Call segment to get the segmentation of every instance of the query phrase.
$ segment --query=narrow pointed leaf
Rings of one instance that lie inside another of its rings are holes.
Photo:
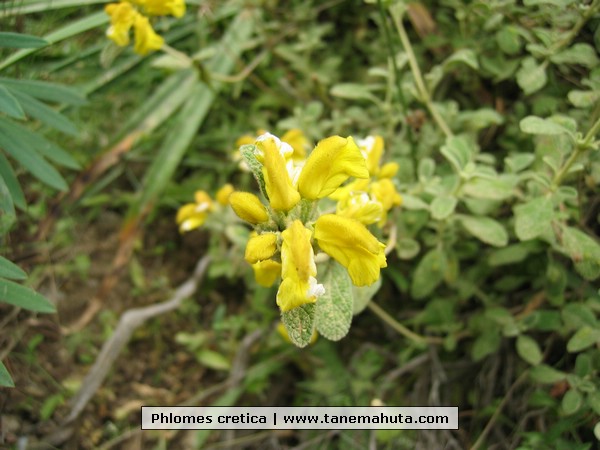
[[[11,117],[18,119],[25,119],[25,113],[23,109],[13,94],[10,93],[4,86],[0,85],[0,112],[6,114]]]
[[[1,256],[0,257],[0,277],[17,280],[23,280],[27,278],[27,274],[15,264],[9,260]]]
[[[56,312],[55,306],[47,299],[32,289],[11,281],[3,279],[0,279],[0,302],[5,302],[21,308],[37,312],[46,313],[52,313]]]

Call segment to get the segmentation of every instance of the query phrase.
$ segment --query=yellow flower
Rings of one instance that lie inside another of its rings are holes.
[[[382,166],[379,172],[378,177],[381,178],[391,178],[395,176],[399,169],[399,164],[395,162],[389,162]]]
[[[380,202],[372,199],[366,192],[351,192],[350,194],[338,202],[336,213],[339,215],[355,219],[366,225],[372,224],[381,220],[383,213],[383,208]]]
[[[245,252],[245,260],[252,264],[271,258],[275,253],[277,249],[277,235],[274,233],[264,233],[264,234],[252,236],[248,241]]]
[[[179,226],[179,229],[182,233],[199,227],[203,225],[209,212],[212,210],[212,201],[209,195],[203,191],[197,191],[195,194],[195,203],[189,203],[183,206],[179,209],[176,217],[176,221]]]
[[[150,24],[148,18],[139,14],[135,18],[134,24],[135,40],[134,51],[141,55],[145,55],[151,51],[160,49],[164,43],[164,39],[156,33]]]
[[[269,198],[270,205],[274,210],[287,212],[299,202],[301,196],[293,186],[288,173],[285,160],[281,153],[274,136],[270,135],[263,135],[256,143],[258,149],[263,152],[264,158],[264,163],[263,172],[267,194]]]
[[[368,178],[369,174],[362,154],[351,136],[346,139],[339,136],[332,136],[319,142],[307,160],[298,179],[298,189],[302,197],[313,200],[330,195],[344,182],[351,176],[358,178]]]
[[[283,241],[281,252],[282,264],[282,281],[277,294],[277,302],[282,312],[287,311],[307,303],[314,303],[318,297],[325,292],[324,287],[316,282],[316,267],[313,249],[311,243],[311,231],[304,227],[300,220],[296,220],[282,233]]]
[[[234,188],[231,184],[227,183],[217,191],[216,196],[217,202],[224,206],[225,206],[229,204],[229,198],[230,194],[234,192]]]
[[[112,3],[105,6],[106,13],[110,16],[111,24],[106,33],[108,37],[120,46],[124,46],[128,45],[130,40],[129,35],[130,30],[133,25],[136,18],[139,14],[129,2],[122,2],[120,3]]]
[[[315,231],[314,235],[319,247],[346,268],[354,285],[359,286],[372,285],[380,276],[380,269],[387,266],[384,250],[385,245],[379,242],[368,230],[364,225],[357,220],[332,214],[327,214],[318,218],[315,224]]]
[[[230,194],[229,198],[229,202],[235,213],[242,219],[252,224],[257,224],[265,222],[269,219],[268,213],[265,207],[257,196],[251,193],[238,191]]]
[[[366,160],[367,167],[371,176],[376,176],[379,171],[379,164],[383,154],[384,144],[383,138],[380,136],[369,136],[366,138],[357,142],[357,143],[363,154]]]
[[[282,141],[290,145],[293,149],[292,159],[297,160],[303,160],[306,156],[306,148],[309,144],[308,140],[302,131],[298,129],[291,129],[284,134],[281,138]]]
[[[266,259],[268,260],[260,261],[252,265],[254,272],[256,282],[260,285],[264,287],[269,287],[273,285],[277,281],[281,275],[281,263],[274,261],[270,259]]]
[[[133,2],[143,7],[144,11],[149,15],[154,16],[158,16],[171,15],[175,17],[180,17],[184,15],[185,11],[185,4],[183,0],[133,0]]]
[[[374,198],[382,204],[384,211],[389,211],[394,206],[399,206],[402,201],[400,194],[398,194],[392,181],[388,178],[384,178],[370,184],[370,190]]]

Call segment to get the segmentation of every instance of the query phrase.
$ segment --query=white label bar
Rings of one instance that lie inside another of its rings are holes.
[[[157,407],[143,406],[142,411],[142,429],[206,429],[210,430],[225,429],[270,429],[274,430],[295,429],[321,429],[325,430],[346,429],[458,429],[458,407],[316,407],[312,406],[300,407]]]

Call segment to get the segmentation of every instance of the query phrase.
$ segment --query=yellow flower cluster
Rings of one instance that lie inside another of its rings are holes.
[[[164,39],[155,32],[151,25],[147,16],[158,16],[171,15],[175,17],[181,17],[185,12],[185,5],[184,0],[122,0],[118,3],[113,3],[106,5],[105,10],[111,19],[111,24],[106,33],[108,37],[120,46],[127,46],[130,41],[130,32],[133,27],[135,40],[134,51],[140,55],[144,55],[151,51],[160,49],[164,43]]]
[[[369,180],[367,161],[352,137],[332,136],[319,142],[308,158],[294,158],[295,150],[290,144],[266,132],[254,141],[254,155],[260,164],[268,206],[264,205],[254,194],[237,192],[229,196],[230,204],[239,217],[255,226],[257,233],[249,239],[246,249],[245,258],[252,266],[258,283],[265,286],[273,285],[278,279],[282,280],[277,293],[277,303],[282,311],[287,311],[307,303],[314,303],[325,291],[325,287],[317,282],[317,269],[315,261],[315,249],[323,251],[346,268],[353,283],[358,286],[370,285],[379,278],[381,268],[386,267],[385,246],[377,240],[359,220],[335,214],[323,214],[314,219],[317,201],[333,194],[351,177]]]
[[[202,226],[205,222],[209,214],[217,208],[228,205],[228,201],[230,194],[234,192],[234,187],[230,184],[226,184],[216,192],[216,204],[205,191],[196,191],[194,198],[195,202],[186,204],[179,208],[176,219],[180,232],[187,232]]]
[[[353,218],[367,225],[375,223],[381,228],[386,222],[390,209],[401,204],[402,200],[391,179],[398,172],[398,163],[392,162],[380,166],[384,148],[383,139],[379,136],[370,136],[357,143],[365,159],[369,173],[369,178],[354,181],[337,190],[331,197],[338,201],[336,213],[341,216]]]
[[[293,130],[285,134],[290,143],[266,132],[257,137],[244,136],[237,142],[242,145],[252,145],[243,151],[250,152],[253,170],[258,179],[267,204],[254,194],[235,190],[228,184],[217,193],[218,203],[230,205],[237,216],[254,227],[246,246],[244,258],[253,267],[256,283],[268,287],[281,280],[277,295],[277,303],[283,313],[306,303],[314,303],[325,291],[326,287],[318,283],[315,253],[323,252],[345,267],[353,284],[357,286],[372,285],[380,276],[380,269],[386,267],[385,247],[365,226],[374,223],[384,226],[389,209],[402,203],[391,179],[399,168],[396,163],[380,165],[383,149],[383,140],[379,137],[371,137],[357,142],[351,137],[332,136],[320,141],[307,158],[305,150],[308,141],[301,131]],[[215,206],[205,191],[196,192],[196,202],[185,205],[180,209],[177,218],[181,231],[187,231],[201,225]],[[327,197],[337,201],[336,212],[320,213],[318,201]]]

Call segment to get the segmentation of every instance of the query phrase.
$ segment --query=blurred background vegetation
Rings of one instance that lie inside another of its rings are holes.
[[[414,2],[345,0],[280,2],[276,0],[189,1],[183,18],[163,17],[153,24],[174,51],[136,55],[130,47],[118,48],[104,36],[109,22],[102,0],[11,0],[0,3],[0,234],[0,362],[0,443],[11,448],[210,448],[555,449],[595,449],[600,438],[600,292],[600,189],[599,129],[600,125],[600,2],[563,0]],[[228,181],[245,190],[255,190],[254,181],[231,160],[237,138],[263,128],[278,134],[299,127],[313,143],[329,135],[380,135],[386,140],[386,160],[401,164],[395,182],[404,204],[389,220],[398,236],[380,287],[365,311],[355,316],[349,335],[335,343],[322,338],[302,350],[290,345],[276,331],[279,314],[272,289],[258,288],[243,258],[243,232],[233,227],[179,234],[173,217],[199,188],[212,194]],[[141,405],[369,405],[375,400],[390,405],[460,406],[459,431],[173,432],[139,431]],[[197,261],[207,253],[213,258],[198,290],[175,310],[150,319],[135,329],[98,389],[81,404],[87,374],[126,310],[164,302],[194,271]]]

